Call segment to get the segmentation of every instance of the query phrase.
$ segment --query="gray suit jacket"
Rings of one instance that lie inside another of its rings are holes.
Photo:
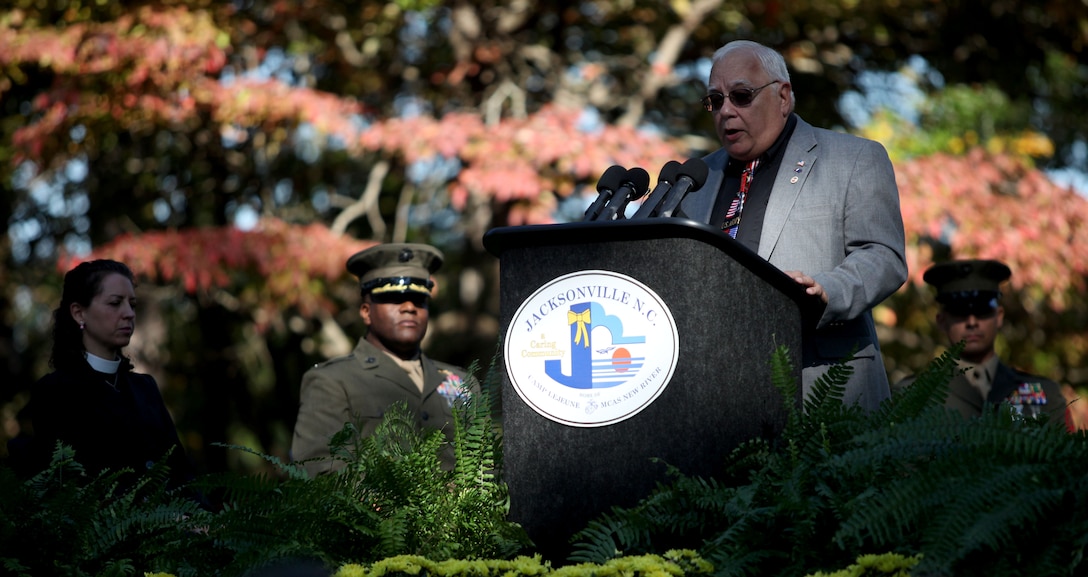
[[[870,310],[897,290],[907,278],[904,231],[893,167],[885,150],[878,142],[814,127],[799,118],[791,139],[787,143],[766,211],[758,254],[782,271],[795,270],[808,274],[823,286],[830,300],[815,326],[809,328],[803,338],[803,390],[807,396],[813,382],[833,363],[843,360],[856,347],[853,376],[847,386],[845,402],[856,402],[870,411],[891,395]],[[704,186],[688,195],[679,208],[684,217],[708,224],[721,186],[728,157],[723,148],[704,158],[710,170]]]

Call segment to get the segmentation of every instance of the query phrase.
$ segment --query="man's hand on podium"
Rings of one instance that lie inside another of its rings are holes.
[[[818,296],[825,305],[828,303],[828,296],[822,286],[811,277],[799,271],[784,271],[784,273],[798,283],[805,287],[806,293],[813,296]]]

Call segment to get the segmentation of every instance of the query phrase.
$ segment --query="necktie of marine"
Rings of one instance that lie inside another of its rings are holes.
[[[753,177],[754,171],[758,165],[760,159],[756,159],[748,162],[741,175],[740,186],[737,196],[733,200],[730,205],[721,228],[725,232],[732,238],[736,238],[746,197],[750,188]]]

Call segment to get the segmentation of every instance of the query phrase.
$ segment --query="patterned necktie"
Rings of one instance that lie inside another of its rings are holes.
[[[759,163],[759,158],[748,162],[741,175],[739,192],[730,205],[721,228],[724,231],[732,238],[736,238],[746,197],[753,179],[754,171]]]

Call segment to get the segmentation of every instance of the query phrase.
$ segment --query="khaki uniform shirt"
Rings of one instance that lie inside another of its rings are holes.
[[[416,423],[420,428],[439,429],[453,442],[452,403],[464,390],[465,371],[459,367],[435,361],[422,354],[418,362],[422,368],[422,391],[408,374],[383,351],[361,338],[352,353],[316,365],[304,374],[300,392],[299,413],[295,424],[291,452],[292,461],[300,461],[310,476],[343,468],[346,463],[330,458],[329,440],[349,422],[354,423],[362,436],[371,436],[382,421],[386,410],[395,403],[404,402],[416,418]],[[448,468],[453,466],[452,445],[442,456],[443,466]]]
[[[996,405],[1007,402],[1019,413],[1025,416],[1049,415],[1050,419],[1059,419],[1068,424],[1065,399],[1060,386],[1054,381],[1009,367],[995,356],[980,365],[959,361],[960,368],[968,369],[965,373],[954,376],[949,384],[949,393],[945,400],[945,407],[955,409],[966,418],[981,416],[984,404]],[[915,377],[909,377],[896,384],[897,389],[911,385]]]

